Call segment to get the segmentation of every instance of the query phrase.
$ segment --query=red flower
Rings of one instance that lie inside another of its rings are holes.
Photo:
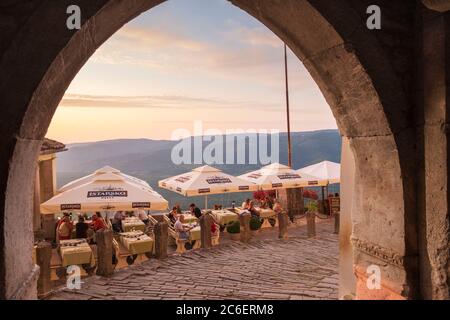
[[[317,192],[309,189],[304,189],[303,193],[303,197],[308,199],[317,200],[318,200],[319,197],[318,196]]]

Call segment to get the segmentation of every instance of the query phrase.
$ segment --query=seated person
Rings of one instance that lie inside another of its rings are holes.
[[[107,229],[107,227],[103,219],[99,218],[96,214],[92,216],[92,224],[91,226],[95,233],[96,232],[102,230]]]
[[[260,212],[258,211],[254,205],[254,203],[255,202],[251,201],[250,202],[247,209],[251,214],[253,216],[258,216],[258,217],[260,216]]]
[[[95,215],[96,216],[101,220],[102,220],[106,228],[107,224],[106,221],[102,216],[101,212],[96,212]]]
[[[62,220],[59,224],[57,231],[58,233],[58,239],[61,240],[67,240],[71,238],[71,234],[73,229],[73,224],[68,215],[66,215],[60,220]]]
[[[270,197],[268,196],[266,196],[261,203],[261,208],[268,209],[273,209],[273,203]]]
[[[212,237],[217,236],[217,235],[220,231],[218,225],[218,223],[217,225],[214,221],[212,224],[211,222],[211,235]]]
[[[78,221],[76,225],[75,226],[76,234],[76,238],[79,239],[87,239],[88,237],[87,233],[89,226],[85,221],[83,216],[80,216]]]
[[[190,210],[191,214],[195,216],[199,220],[202,215],[201,211],[193,202],[190,206]]]
[[[193,229],[193,227],[188,227],[183,225],[184,220],[184,216],[182,215],[178,215],[178,218],[175,223],[174,226],[175,231],[178,233],[178,236],[180,240],[188,240],[189,238],[189,231]]]
[[[277,199],[276,199],[274,204],[273,209],[277,215],[283,212],[283,208],[279,200]]]
[[[144,211],[146,210],[139,210],[138,213],[138,218],[146,225],[148,225],[149,221],[149,218],[146,212]]]
[[[114,231],[117,232],[123,232],[122,223],[122,221],[125,217],[123,211],[117,211],[114,216],[112,222],[112,226]]]
[[[242,208],[243,210],[247,210],[250,204],[251,200],[247,198],[242,204]]]
[[[174,206],[170,212],[169,211],[168,217],[172,224],[173,226],[177,220],[177,219],[180,214],[178,211],[178,210],[177,206]]]

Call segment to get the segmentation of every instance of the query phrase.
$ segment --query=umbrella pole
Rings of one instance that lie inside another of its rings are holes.
[[[325,199],[325,187],[323,186],[321,187],[322,191],[321,189],[322,193],[322,203],[323,213],[326,214]]]
[[[208,208],[208,197],[209,196],[205,195],[205,210],[209,209]]]

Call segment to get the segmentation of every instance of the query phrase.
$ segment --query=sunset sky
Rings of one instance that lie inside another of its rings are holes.
[[[170,139],[173,131],[182,127],[192,132],[195,120],[202,120],[204,128],[227,129],[273,129],[286,130],[283,43],[266,27],[243,11],[223,0],[169,0],[135,19],[121,29],[96,52],[72,82],[52,121],[47,137],[57,139],[65,143],[124,138]],[[317,86],[299,60],[289,52],[292,130],[297,131],[336,128],[336,124],[329,108]]]

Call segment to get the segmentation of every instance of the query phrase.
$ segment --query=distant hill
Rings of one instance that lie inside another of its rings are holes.
[[[88,174],[105,165],[109,165],[129,174],[145,180],[168,200],[171,205],[177,202],[185,206],[194,201],[203,206],[203,198],[195,198],[188,199],[171,192],[157,188],[158,180],[188,171],[201,165],[176,165],[171,162],[171,149],[181,141],[138,139],[121,139],[86,143],[67,144],[68,151],[58,154],[57,169],[57,184],[61,186],[72,180]],[[340,162],[341,144],[341,138],[337,130],[322,130],[307,132],[296,132],[291,134],[292,139],[293,167],[296,169],[325,160]],[[239,175],[259,168],[260,164],[252,165],[226,164],[212,165],[232,175]],[[242,201],[249,194],[227,194],[229,195],[210,196],[210,204],[217,203],[229,205],[231,200]],[[287,135],[283,133],[280,136],[280,163],[287,163]],[[245,147],[247,160],[251,146],[247,143]],[[207,146],[210,142],[204,142],[203,147]],[[224,138],[224,147],[225,151],[227,146]]]

